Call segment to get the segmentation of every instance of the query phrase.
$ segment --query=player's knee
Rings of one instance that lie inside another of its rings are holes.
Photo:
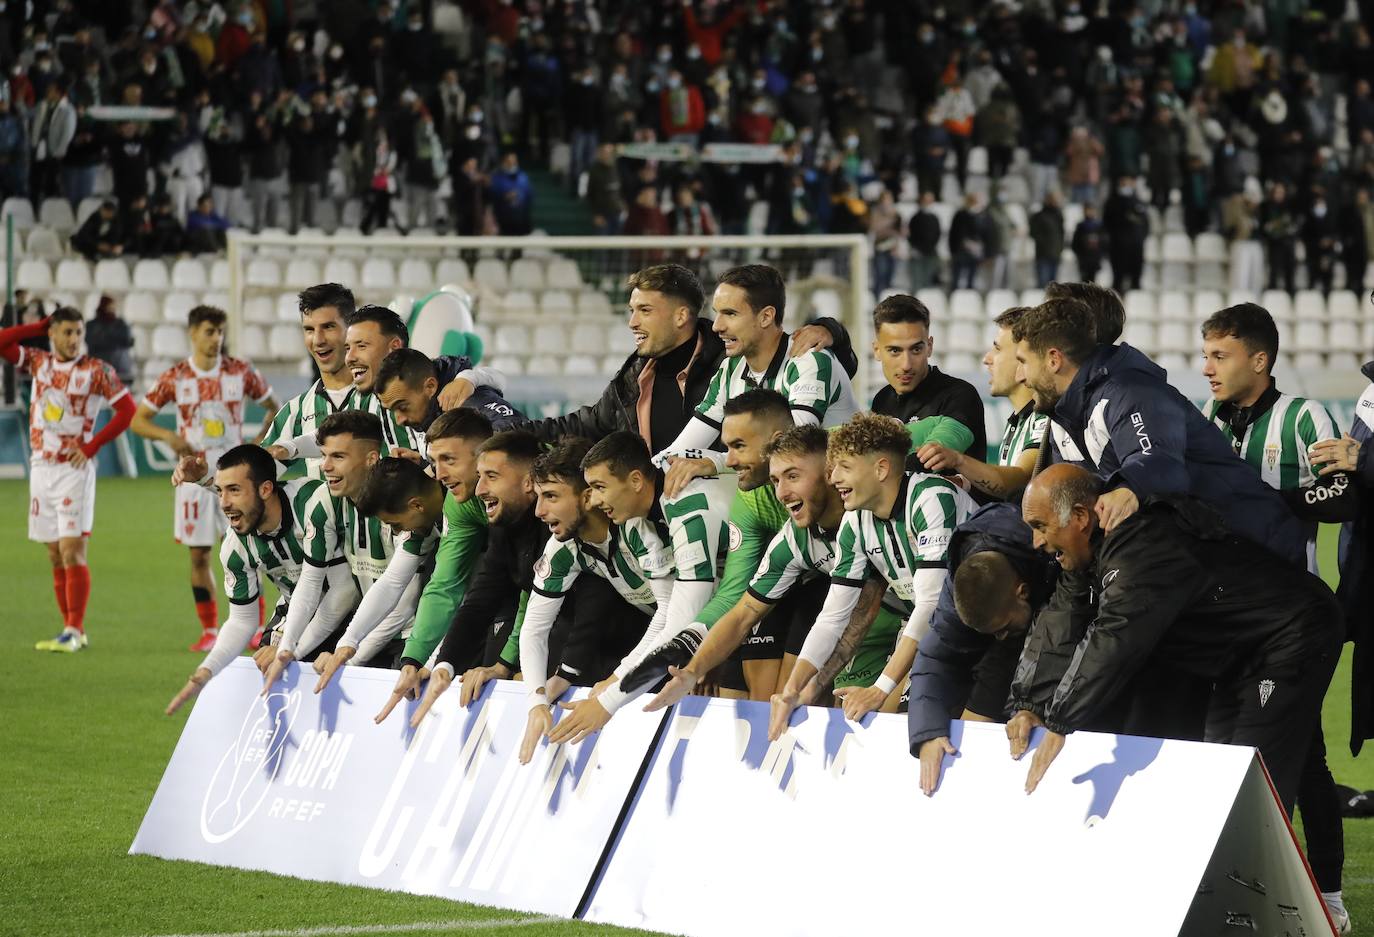
[[[66,565],[59,543],[55,542],[44,544],[46,545],[51,565],[55,568],[61,568]]]
[[[78,538],[71,538],[60,541],[59,546],[61,565],[68,567],[86,565],[86,547],[84,539]]]

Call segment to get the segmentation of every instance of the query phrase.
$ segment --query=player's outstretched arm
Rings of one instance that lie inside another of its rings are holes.
[[[409,664],[405,664],[401,669],[391,695],[382,709],[374,719],[375,723],[380,725],[403,699],[415,700],[420,697],[420,685],[429,678],[430,673],[428,669]]]
[[[187,702],[196,696],[212,677],[212,673],[206,667],[199,667],[194,671],[181,691],[176,694],[166,707],[165,714],[170,717]]]
[[[807,704],[814,703],[824,689],[831,685],[835,677],[853,658],[881,610],[886,584],[876,579],[868,579],[861,588],[859,596],[845,629],[825,663],[817,669],[815,676],[802,691],[802,703]]]
[[[424,696],[412,717],[410,724],[412,728],[418,728],[440,696],[451,686],[453,675],[452,668],[445,664],[439,664],[431,673],[427,689]]]

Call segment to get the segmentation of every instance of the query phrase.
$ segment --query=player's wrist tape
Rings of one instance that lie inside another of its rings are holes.
[[[884,694],[889,694],[896,688],[896,681],[884,673],[879,676],[873,685],[881,690]]]

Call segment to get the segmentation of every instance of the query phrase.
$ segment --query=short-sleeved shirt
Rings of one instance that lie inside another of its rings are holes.
[[[789,336],[780,344],[767,370],[762,374],[751,373],[745,356],[728,357],[723,360],[695,412],[696,416],[717,429],[723,424],[725,403],[751,389],[762,388],[775,390],[786,396],[793,410],[812,412],[823,427],[838,426],[848,421],[858,410],[848,374],[829,350],[815,350],[794,358],[789,357],[794,337]]]
[[[81,447],[92,438],[96,419],[103,404],[113,404],[128,394],[111,365],[87,354],[66,362],[59,361],[52,352],[20,345],[17,366],[27,371],[33,379],[33,394],[30,412],[30,443],[32,463],[65,464],[67,450]]]
[[[271,396],[273,390],[260,373],[247,361],[223,355],[212,369],[203,372],[189,359],[181,361],[161,374],[158,380],[145,396],[143,403],[155,412],[172,403],[176,404],[177,432],[212,466],[224,451],[243,443],[243,414],[247,400],[260,402]]]
[[[425,453],[425,442],[423,434],[397,425],[389,411],[381,405],[376,395],[362,392],[352,387],[347,388],[336,402],[318,379],[307,392],[290,399],[279,410],[262,442],[265,447],[304,436],[314,436],[325,419],[333,413],[346,410],[355,410],[371,413],[380,418],[387,450],[406,448]],[[305,459],[307,477],[321,479],[319,459]]]
[[[1223,404],[1215,400],[1209,402],[1204,409],[1205,415],[1217,425],[1239,456],[1258,470],[1263,480],[1273,488],[1285,490],[1310,486],[1318,479],[1308,457],[1308,447],[1321,440],[1341,438],[1334,418],[1320,402],[1281,393],[1274,399],[1272,406],[1247,426],[1239,440],[1222,411]]]
[[[896,596],[910,612],[914,593],[914,574],[921,569],[946,569],[948,544],[955,529],[971,515],[977,506],[966,493],[940,476],[906,473],[892,515],[884,520],[868,510],[846,512],[836,539],[837,557],[832,572],[832,582],[860,587],[874,568],[888,582]]]
[[[717,582],[729,544],[728,516],[735,489],[733,479],[714,478],[695,478],[673,499],[660,497],[648,517],[631,519],[621,526],[621,536],[647,579],[659,579],[675,574],[678,581]]]
[[[256,601],[261,589],[261,576],[265,575],[276,586],[284,601],[288,601],[300,578],[303,565],[308,561],[313,565],[328,566],[345,562],[342,547],[344,533],[341,520],[325,483],[310,479],[297,479],[281,485],[272,496],[281,500],[282,518],[278,531],[270,535],[255,531],[242,536],[230,529],[222,543],[220,557],[224,573],[225,592],[232,603],[245,604]]]
[[[1015,465],[1027,450],[1040,448],[1048,423],[1048,416],[1034,411],[1033,401],[1028,403],[1009,418],[999,447],[997,464],[1003,466]]]
[[[626,602],[651,614],[656,608],[656,601],[645,571],[640,568],[637,558],[618,528],[612,524],[608,543],[594,546],[574,537],[561,542],[550,536],[541,556],[534,565],[533,591],[550,598],[561,598],[569,592],[578,576],[585,572],[604,578]]]

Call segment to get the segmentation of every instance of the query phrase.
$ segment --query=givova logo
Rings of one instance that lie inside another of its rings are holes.
[[[221,758],[207,786],[202,806],[200,823],[202,836],[208,843],[217,844],[226,841],[242,830],[262,806],[283,763],[284,749],[294,722],[301,709],[300,690],[277,691],[266,697],[254,697],[245,714],[239,733]]]

